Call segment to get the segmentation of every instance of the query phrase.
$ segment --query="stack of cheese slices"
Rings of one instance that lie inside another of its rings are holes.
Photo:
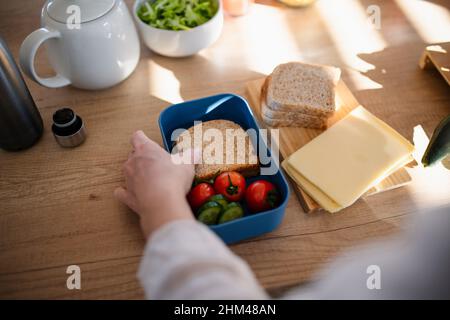
[[[295,182],[323,208],[330,212],[336,212],[351,205],[368,190],[377,184],[389,175],[413,160],[412,153],[414,149],[413,145],[392,128],[361,106],[352,111],[344,118],[305,145],[283,161],[282,166]]]
[[[276,67],[270,76],[268,76],[262,89],[261,100],[261,114],[262,118],[266,124],[272,127],[288,127],[322,128],[326,127],[328,118],[333,115],[335,108],[335,87],[340,77],[340,69],[334,67],[306,64],[298,62],[290,62]]]

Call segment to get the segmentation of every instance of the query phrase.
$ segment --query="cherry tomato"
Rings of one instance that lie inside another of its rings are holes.
[[[232,171],[230,172],[225,172],[219,175],[215,180],[214,184],[214,188],[217,193],[221,194],[228,200],[234,202],[241,200],[244,197],[246,184],[245,179],[241,174],[237,172]]]
[[[267,181],[263,180],[257,180],[249,185],[246,191],[246,200],[247,206],[251,212],[259,212],[271,209],[277,206],[280,199],[279,194],[275,186],[271,183]]]
[[[196,210],[197,209],[206,202],[209,198],[215,194],[214,188],[210,184],[206,183],[200,183],[191,189],[187,197],[188,201],[192,208],[192,209]]]

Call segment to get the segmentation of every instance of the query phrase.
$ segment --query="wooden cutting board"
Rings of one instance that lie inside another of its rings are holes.
[[[448,43],[443,43],[432,45],[427,46],[424,51],[419,62],[419,66],[423,69],[436,68],[450,86],[450,42],[446,42]]]
[[[289,156],[322,132],[322,130],[315,129],[288,127],[280,127],[279,138],[280,161]],[[336,88],[336,102],[337,110],[333,116],[328,120],[328,127],[334,124],[356,107],[360,105],[343,81],[341,79]],[[389,190],[405,185],[411,181],[411,177],[408,173],[405,168],[401,168],[372,188],[365,193],[363,197]],[[261,107],[260,94],[264,79],[260,79],[247,83],[247,94],[250,105],[261,127],[268,128],[262,119],[260,111]],[[291,180],[293,188],[298,197],[305,212],[312,212],[321,208],[316,202]]]

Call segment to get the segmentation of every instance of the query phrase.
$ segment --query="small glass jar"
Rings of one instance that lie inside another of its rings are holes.
[[[255,0],[223,0],[223,5],[224,11],[228,14],[232,16],[241,16],[247,14],[249,10],[250,6],[254,1]]]

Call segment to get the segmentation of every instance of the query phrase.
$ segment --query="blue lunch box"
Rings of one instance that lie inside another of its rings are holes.
[[[271,156],[270,153],[260,134],[259,127],[256,122],[252,112],[246,100],[239,96],[232,94],[220,94],[217,95],[172,105],[162,111],[159,117],[159,125],[165,149],[170,152],[173,146],[171,139],[172,132],[176,129],[187,129],[193,125],[195,121],[206,121],[220,119],[233,121],[238,124],[245,130],[252,128],[256,130],[257,134],[257,143],[253,149],[258,150],[256,145],[263,146],[266,155]],[[273,209],[257,213],[250,213],[244,205],[244,217],[226,223],[209,226],[224,242],[228,244],[233,243],[260,235],[272,231],[281,223],[289,197],[290,193],[288,184],[282,172],[277,167],[276,174],[252,177],[246,179],[247,185],[258,179],[263,179],[272,182],[277,188],[281,197],[279,206]]]

